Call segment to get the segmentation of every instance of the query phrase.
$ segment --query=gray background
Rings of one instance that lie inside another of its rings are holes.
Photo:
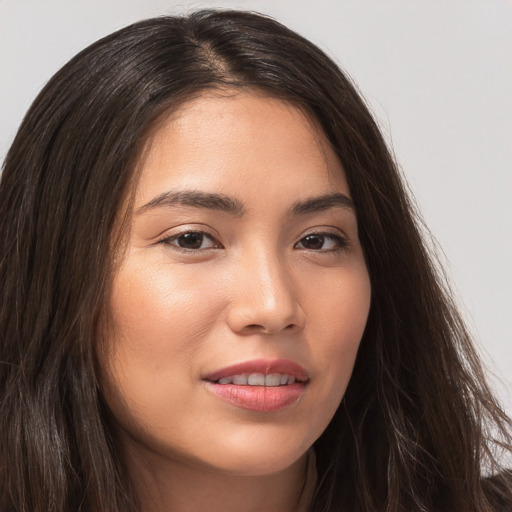
[[[512,414],[512,210],[511,203],[512,181],[512,2],[505,0],[453,0],[449,2],[426,0],[355,1],[351,0],[268,0],[179,2],[156,0],[91,1],[73,0],[0,0],[0,156],[2,160],[24,114],[37,93],[50,76],[79,50],[100,37],[136,20],[160,14],[182,12],[203,6],[233,7],[254,10],[272,15],[315,42],[337,60],[354,79],[370,104],[398,159],[429,226],[444,250],[441,254],[462,309],[491,373],[496,374],[492,381],[508,412]]]

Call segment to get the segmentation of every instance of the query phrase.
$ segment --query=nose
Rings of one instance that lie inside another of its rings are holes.
[[[305,326],[305,314],[300,302],[299,292],[296,281],[291,273],[279,259],[278,255],[270,255],[260,252],[244,260],[233,277],[233,299],[227,312],[227,323],[231,330],[239,334],[277,334],[283,332],[300,332]]]

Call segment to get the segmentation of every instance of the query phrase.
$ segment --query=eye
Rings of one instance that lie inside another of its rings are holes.
[[[348,242],[344,237],[330,233],[313,233],[302,238],[295,246],[295,248],[303,249],[311,251],[327,252],[343,250],[348,246]]]
[[[158,242],[165,245],[175,246],[174,247],[188,251],[197,251],[221,247],[220,244],[214,237],[207,233],[199,231],[189,231],[168,237]]]

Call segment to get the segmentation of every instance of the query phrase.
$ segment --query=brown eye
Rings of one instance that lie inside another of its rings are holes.
[[[162,244],[176,247],[181,249],[193,251],[215,248],[219,246],[215,239],[210,235],[206,233],[197,231],[192,231],[183,233],[161,240]]]
[[[176,240],[177,244],[182,248],[189,249],[200,249],[203,243],[204,237],[203,233],[198,233],[192,232],[190,233],[186,233],[177,237]]]
[[[325,240],[325,237],[321,235],[310,235],[303,238],[300,242],[304,248],[314,250],[319,250],[323,248]]]
[[[315,234],[311,234],[304,237],[296,244],[296,248],[314,251],[321,251],[325,252],[341,250],[347,247],[348,243],[344,238],[338,235],[327,233],[324,234],[316,233]]]

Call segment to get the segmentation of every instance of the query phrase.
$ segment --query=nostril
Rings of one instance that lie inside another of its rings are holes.
[[[277,304],[270,304],[252,303],[245,299],[230,305],[226,312],[226,319],[228,327],[234,332],[245,335],[266,334],[274,334],[285,331],[288,333],[299,331],[304,327],[305,315],[300,305],[293,300],[281,301]]]
[[[290,331],[296,329],[296,324],[291,323],[282,328],[278,328],[274,329],[270,327],[266,327],[260,324],[250,324],[245,326],[243,330],[245,333],[249,333],[260,332],[266,334],[273,334],[284,331]]]

